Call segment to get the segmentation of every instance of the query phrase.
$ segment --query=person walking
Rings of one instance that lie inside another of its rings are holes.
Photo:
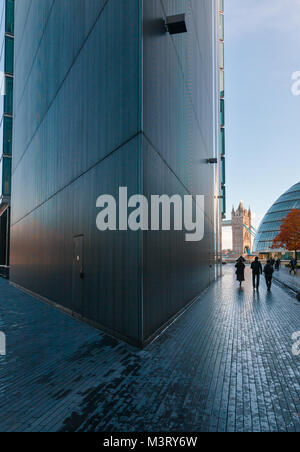
[[[274,269],[269,259],[267,262],[267,263],[264,268],[264,272],[266,281],[267,289],[269,291],[271,291],[272,280],[273,278]]]
[[[275,268],[278,272],[279,271],[281,264],[281,260],[278,258],[275,263]]]
[[[260,262],[258,257],[256,257],[254,262],[252,262],[251,266],[253,278],[253,290],[257,289],[257,290],[259,289],[260,279],[260,274],[261,276],[263,272],[261,262]]]
[[[293,271],[294,275],[296,275],[296,262],[294,258],[293,257],[290,261],[290,275]]]
[[[240,284],[240,289],[244,280],[245,282],[245,276],[244,274],[245,270],[245,266],[243,257],[240,257],[237,261],[237,262],[235,266],[237,270],[236,269],[237,280]]]

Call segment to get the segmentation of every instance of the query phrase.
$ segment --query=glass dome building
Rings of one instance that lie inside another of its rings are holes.
[[[265,216],[260,225],[253,246],[253,251],[257,253],[267,253],[277,251],[272,248],[273,241],[280,231],[280,228],[283,220],[292,209],[300,209],[300,182],[293,186],[286,192],[274,203]]]

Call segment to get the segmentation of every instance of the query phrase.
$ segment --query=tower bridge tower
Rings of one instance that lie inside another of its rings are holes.
[[[237,256],[244,255],[250,253],[252,249],[251,238],[250,230],[252,226],[251,217],[252,216],[250,206],[248,210],[246,209],[241,201],[237,209],[238,210],[232,209],[232,233],[233,253]]]

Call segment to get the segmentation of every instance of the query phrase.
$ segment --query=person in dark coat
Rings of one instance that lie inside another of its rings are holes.
[[[294,258],[293,257],[290,261],[290,275],[293,271],[294,275],[296,275],[296,266],[297,264]]]
[[[254,291],[256,288],[258,291],[259,287],[260,279],[260,275],[262,275],[262,271],[263,272],[261,263],[258,258],[259,257],[256,257],[254,262],[252,262],[251,266],[253,278],[253,287]]]
[[[274,269],[270,261],[268,259],[267,263],[264,268],[264,272],[266,281],[267,289],[269,292],[271,289],[272,281],[273,277]]]
[[[281,264],[281,260],[278,258],[275,263],[275,268],[278,272],[279,271]]]
[[[245,270],[245,266],[243,257],[242,257],[238,259],[236,264],[235,266],[237,270],[236,269],[237,280],[240,284],[240,288],[242,286],[242,282],[245,281],[245,276],[244,274]]]

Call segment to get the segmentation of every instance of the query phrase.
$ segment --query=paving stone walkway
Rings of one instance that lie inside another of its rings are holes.
[[[142,352],[111,338],[94,329],[15,289],[6,281],[0,279],[0,328],[7,336],[7,356],[0,356],[0,431],[139,431],[300,431],[300,357],[292,354],[292,333],[300,330],[300,306],[293,293],[275,284],[271,293],[267,293],[263,283],[259,293],[253,293],[249,269],[247,269],[247,281],[241,291],[237,288],[233,266],[224,266],[224,277],[207,290],[192,307],[159,338]]]
[[[297,292],[300,292],[300,269],[298,269],[296,275],[292,274],[290,274],[290,272],[288,268],[282,267],[279,271],[275,271],[274,276],[275,279]]]

